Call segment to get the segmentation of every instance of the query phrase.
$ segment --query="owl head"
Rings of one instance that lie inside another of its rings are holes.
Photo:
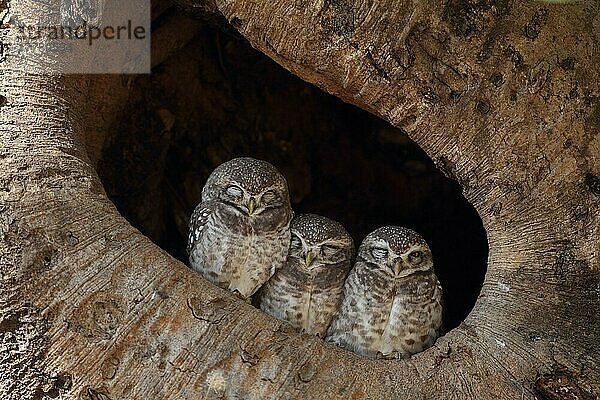
[[[352,239],[342,225],[328,218],[313,214],[300,214],[291,221],[291,243],[289,253],[289,257],[293,259],[305,270],[313,270],[317,268],[330,267],[336,266],[342,264],[349,268],[354,252],[354,247]]]
[[[373,268],[377,268],[386,275],[392,278],[402,278],[420,272],[424,272],[433,270],[433,263],[431,251],[425,240],[416,232],[406,228],[394,226],[384,226],[369,234],[363,241],[359,250],[359,257]]]
[[[274,166],[265,161],[251,158],[237,158],[222,164],[215,169],[209,177],[202,191],[202,202],[217,201],[224,204],[231,213],[240,216],[259,220],[266,216],[279,214],[283,211],[291,217],[291,208],[287,183],[285,179]]]

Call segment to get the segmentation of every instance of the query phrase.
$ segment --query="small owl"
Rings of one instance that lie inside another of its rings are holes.
[[[202,200],[191,216],[187,250],[191,267],[208,280],[221,287],[237,293],[246,300],[252,295],[285,263],[290,243],[290,222],[293,217],[286,180],[272,165],[264,161],[250,158],[237,158],[218,166],[209,177],[202,191]]]
[[[286,265],[267,282],[260,293],[260,308],[267,313],[279,319],[287,321],[295,327],[307,333],[323,337],[342,299],[344,281],[350,268],[354,250],[353,240],[339,223],[319,215],[303,214],[293,219],[291,225],[291,244]]]
[[[327,333],[327,340],[367,357],[378,358],[406,358],[431,346],[438,336],[442,322],[442,289],[434,272],[431,252],[426,242],[417,232],[401,227],[387,226],[378,229],[367,236],[360,247],[356,262],[347,279],[344,288],[344,298],[340,309]]]

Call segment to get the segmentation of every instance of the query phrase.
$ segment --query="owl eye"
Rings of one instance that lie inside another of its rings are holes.
[[[302,249],[302,242],[300,238],[297,235],[293,234],[292,235],[290,246],[290,249],[292,253],[297,253],[301,251]]]
[[[322,245],[320,249],[321,255],[322,258],[326,260],[331,260],[335,262],[339,262],[343,257],[343,253],[342,249],[336,246],[332,245]]]
[[[272,203],[276,201],[278,197],[274,190],[268,190],[262,195],[261,199],[264,204],[268,204]]]
[[[377,259],[380,259],[387,258],[388,254],[388,250],[383,248],[378,248],[376,247],[372,249],[372,256]]]
[[[409,254],[409,261],[413,264],[420,264],[423,260],[423,252],[419,251],[414,251]]]
[[[241,198],[243,195],[243,190],[239,187],[235,185],[230,185],[232,186],[227,187],[226,191],[227,195],[228,195],[234,198]]]

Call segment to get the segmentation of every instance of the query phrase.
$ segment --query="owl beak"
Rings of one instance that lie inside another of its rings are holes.
[[[401,259],[399,259],[395,262],[394,267],[394,272],[396,276],[399,276],[401,271],[402,271],[402,266],[403,264]]]
[[[254,198],[251,197],[248,202],[247,205],[247,207],[249,215],[252,215],[254,212],[256,208],[256,204]]]
[[[315,258],[313,253],[309,251],[306,255],[306,264],[309,268],[310,267]]]

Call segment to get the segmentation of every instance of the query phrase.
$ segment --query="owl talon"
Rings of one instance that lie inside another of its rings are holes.
[[[250,304],[251,300],[251,298],[247,298],[241,294],[241,293],[239,290],[235,289],[232,293],[237,297],[242,300],[249,304]]]

